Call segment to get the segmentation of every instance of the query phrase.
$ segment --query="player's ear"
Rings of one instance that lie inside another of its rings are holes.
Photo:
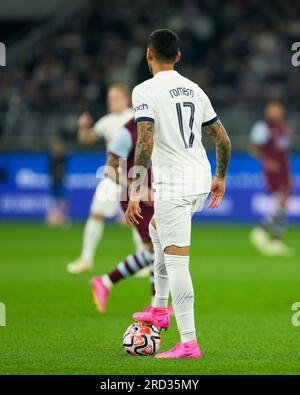
[[[175,64],[179,62],[181,57],[181,53],[179,50],[176,55],[175,62]]]
[[[146,57],[146,59],[152,61],[153,59],[153,49],[151,48],[147,48]]]

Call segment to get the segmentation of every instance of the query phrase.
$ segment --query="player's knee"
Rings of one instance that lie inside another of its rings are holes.
[[[283,211],[286,207],[289,196],[288,194],[281,194],[279,197],[279,205],[280,209],[283,209]]]
[[[103,215],[95,213],[90,213],[90,218],[95,219],[93,220],[101,221],[105,220],[105,217]]]
[[[153,245],[151,241],[147,242],[144,242],[144,247],[145,251],[149,252],[153,254],[154,250]]]
[[[154,217],[152,217],[152,218],[149,225],[153,225],[152,226],[156,231],[156,223]]]
[[[189,246],[180,247],[175,245],[170,245],[164,249],[164,253],[170,255],[188,256],[189,254]]]

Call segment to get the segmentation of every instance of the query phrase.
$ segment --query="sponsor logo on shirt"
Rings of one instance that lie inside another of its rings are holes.
[[[143,104],[138,105],[133,108],[134,112],[141,111],[149,108],[147,104],[145,103],[141,103]]]

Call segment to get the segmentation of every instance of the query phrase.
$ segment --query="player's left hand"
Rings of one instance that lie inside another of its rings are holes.
[[[143,219],[143,217],[141,214],[140,202],[141,198],[141,194],[138,192],[131,192],[130,197],[130,198],[127,209],[125,213],[125,218],[128,225],[138,225],[139,223],[139,219]]]
[[[218,208],[222,201],[223,197],[225,193],[225,189],[226,183],[225,178],[221,179],[215,176],[213,179],[211,187],[211,198],[209,203],[208,208]]]

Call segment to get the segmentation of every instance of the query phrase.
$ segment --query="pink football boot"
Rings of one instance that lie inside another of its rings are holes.
[[[163,329],[167,330],[168,329],[170,325],[170,321],[169,314],[167,309],[149,306],[145,308],[143,312],[138,312],[133,314],[133,318],[135,321],[139,321],[156,326],[159,329]]]
[[[201,359],[202,355],[201,351],[198,345],[196,340],[193,341],[185,343],[177,343],[175,347],[168,351],[155,355],[155,358],[176,359],[184,358],[197,359]]]
[[[91,282],[92,292],[93,290],[94,300],[96,305],[101,315],[106,313],[106,305],[107,299],[109,295],[109,291],[105,286],[102,280],[102,277],[94,277]]]

